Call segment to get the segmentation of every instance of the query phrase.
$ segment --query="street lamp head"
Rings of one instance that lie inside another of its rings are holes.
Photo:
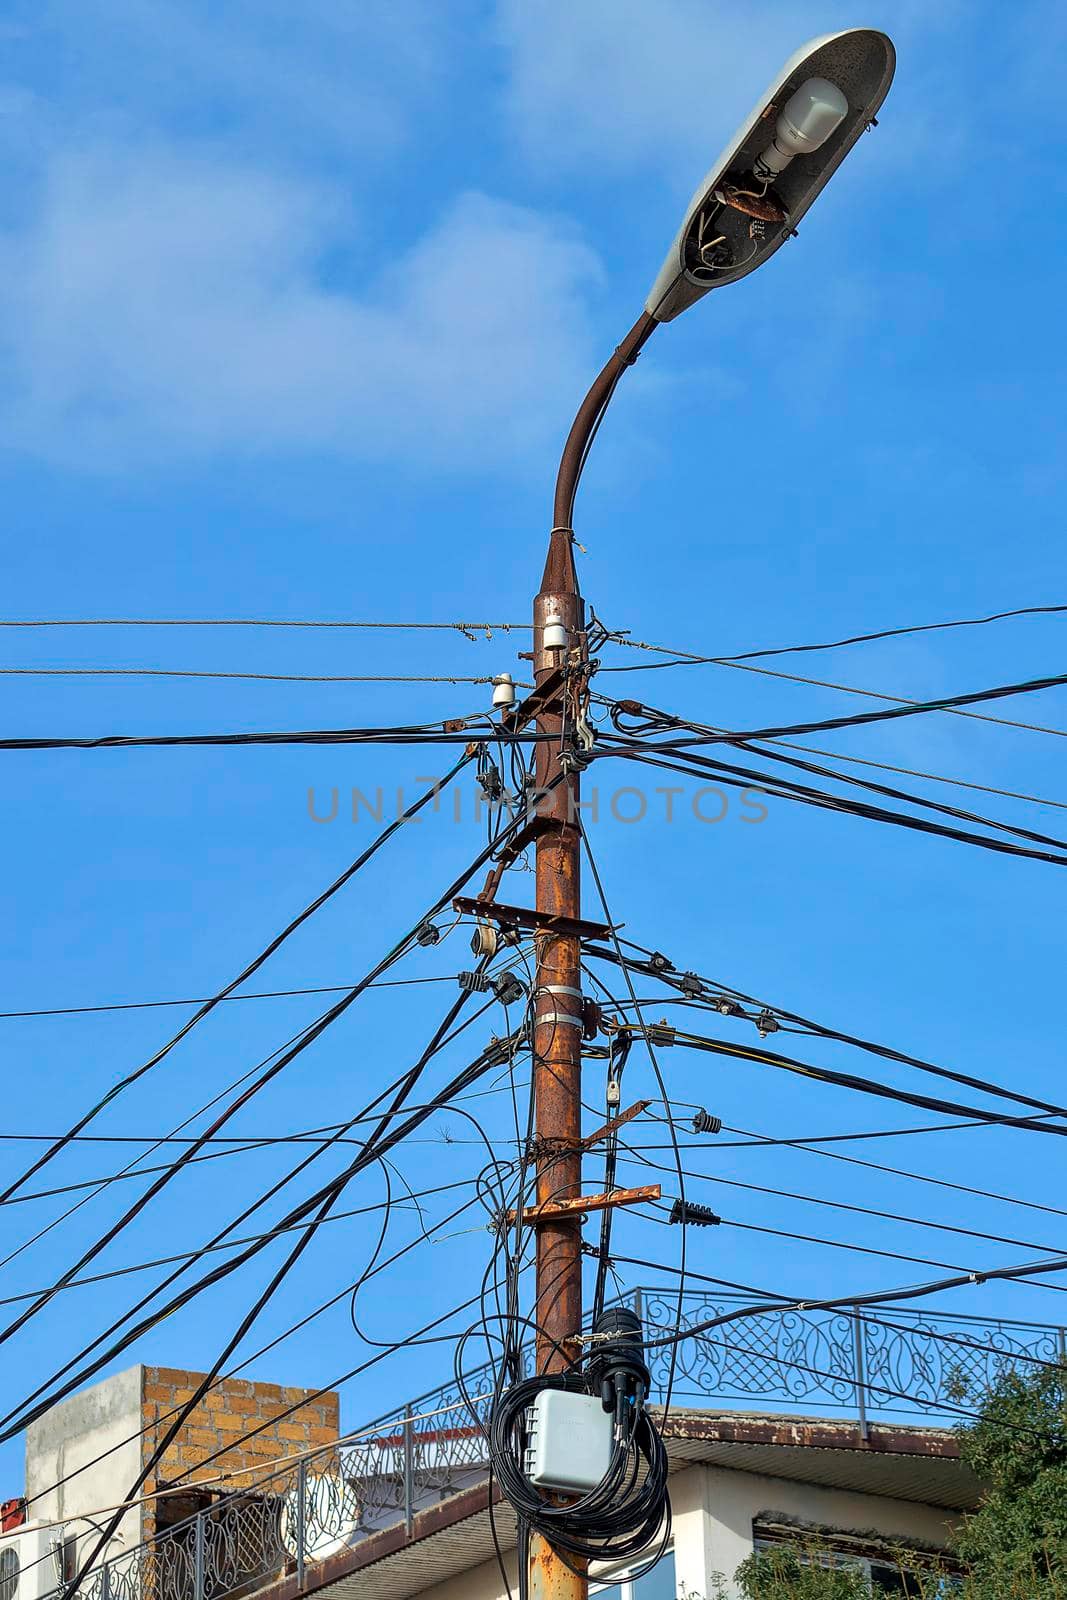
[[[646,312],[660,322],[670,321],[712,289],[741,278],[761,265],[788,237],[864,130],[871,126],[892,82],[896,54],[889,36],[876,30],[854,29],[814,39],[793,56],[698,188],[646,303]]]

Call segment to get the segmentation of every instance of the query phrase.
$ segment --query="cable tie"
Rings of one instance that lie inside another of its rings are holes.
[[[641,352],[639,348],[629,355],[623,353],[621,345],[615,347],[614,354],[617,360],[625,366],[631,366],[635,364]]]

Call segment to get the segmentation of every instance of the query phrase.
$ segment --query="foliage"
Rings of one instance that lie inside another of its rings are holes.
[[[1032,1375],[1004,1372],[982,1402],[980,1420],[958,1431],[962,1460],[989,1486],[979,1510],[967,1518],[957,1542],[958,1553],[968,1566],[967,1600],[1002,1600],[1013,1595],[1029,1600],[1062,1600],[1067,1594],[1067,1366],[1039,1368]]]
[[[744,1600],[870,1600],[866,1579],[862,1573],[842,1567],[827,1566],[820,1560],[818,1549],[799,1551],[784,1547],[754,1553],[737,1570],[736,1581]]]
[[[1043,1367],[1028,1375],[1006,1370],[980,1402],[978,1421],[957,1430],[962,1460],[987,1487],[979,1510],[965,1518],[953,1552],[965,1568],[962,1576],[928,1557],[902,1551],[897,1559],[907,1575],[908,1592],[921,1600],[1067,1600],[1067,1365]],[[872,1600],[865,1576],[851,1569],[831,1566],[827,1549],[814,1542],[806,1546],[786,1547],[755,1553],[738,1568],[734,1582],[744,1600]],[[957,1398],[966,1398],[969,1386],[961,1373]],[[731,1592],[720,1578],[716,1596]]]

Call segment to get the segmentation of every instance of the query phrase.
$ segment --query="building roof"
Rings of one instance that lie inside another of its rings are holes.
[[[950,1431],[936,1428],[900,1428],[872,1423],[864,1440],[856,1421],[682,1408],[672,1410],[663,1431],[672,1473],[696,1463],[963,1511],[977,1506],[981,1485],[960,1461],[956,1439]],[[414,1515],[410,1528],[402,1522],[307,1568],[302,1590],[294,1572],[258,1592],[257,1600],[295,1600],[314,1592],[332,1600],[401,1600],[493,1558],[494,1550],[488,1482],[482,1482]],[[514,1548],[516,1533],[512,1512],[494,1490],[493,1522],[501,1550]]]

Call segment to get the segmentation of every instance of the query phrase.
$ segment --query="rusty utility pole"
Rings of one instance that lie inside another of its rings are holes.
[[[578,933],[543,932],[537,938],[533,1073],[538,1149],[537,1202],[578,1197],[581,1183],[581,1062],[582,1038],[581,951]],[[536,745],[536,775],[541,823],[536,842],[536,910],[558,916],[580,918],[579,776],[573,771],[560,780],[560,739],[563,728],[563,692],[553,697],[537,719],[538,733],[552,735]],[[567,1342],[582,1328],[581,1217],[564,1215],[537,1223],[536,1289],[537,1371],[541,1374],[562,1371],[576,1348]],[[584,621],[569,533],[558,528],[553,534],[541,586],[534,605],[534,679],[538,688],[565,664],[566,654],[580,644]],[[587,1580],[570,1569],[542,1536],[533,1534],[530,1549],[530,1600],[586,1600]],[[567,631],[567,650],[544,646],[545,620],[558,616]]]
[[[537,1199],[539,1203],[578,1197],[581,1183],[581,1077],[582,1043],[581,945],[579,932],[548,932],[538,934],[533,1073],[538,1150]],[[658,324],[646,313],[640,318],[594,382],[577,415],[565,446],[556,485],[553,528],[540,590],[534,601],[534,678],[538,689],[557,671],[574,664],[574,652],[584,652],[584,609],[575,569],[571,523],[575,491],[589,443],[618,380]],[[579,801],[580,781],[576,769],[561,775],[560,748],[573,730],[564,724],[567,684],[538,712],[537,732],[551,736],[536,745],[536,775],[541,823],[536,842],[536,911],[577,921],[581,918]],[[555,1216],[537,1223],[536,1290],[537,1372],[562,1371],[577,1351],[571,1341],[582,1325],[581,1213]],[[530,1552],[530,1600],[585,1600],[589,1588],[585,1576],[574,1572],[542,1536],[533,1534]],[[545,646],[545,622],[556,616],[568,632],[566,648]]]

